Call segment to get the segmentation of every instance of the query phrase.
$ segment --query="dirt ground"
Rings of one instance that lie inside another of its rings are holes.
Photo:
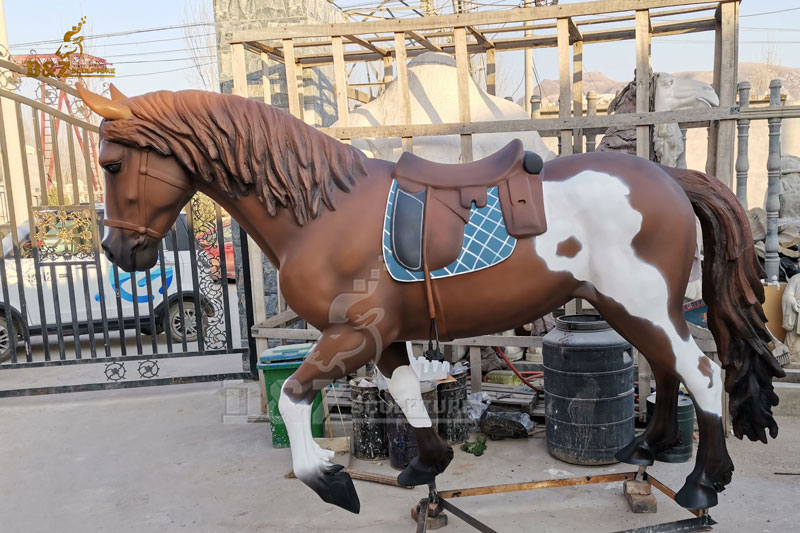
[[[200,384],[0,400],[0,530],[7,532],[138,532],[163,531],[238,532],[363,531],[414,532],[409,510],[427,492],[422,486],[413,490],[356,481],[362,509],[358,516],[326,504],[297,480],[284,478],[290,467],[289,450],[272,448],[267,423],[240,423],[247,417],[231,416],[231,390],[246,388],[257,404],[255,384]],[[800,520],[800,417],[779,417],[780,437],[768,445],[729,439],[729,447],[736,466],[733,481],[710,514],[719,522],[716,531],[751,532],[796,531]],[[615,531],[686,518],[691,515],[660,494],[657,514],[632,515],[621,493],[621,483],[464,498],[452,501],[499,531]],[[631,470],[627,465],[586,468],[566,464],[549,457],[543,437],[524,440],[490,442],[484,457],[474,457],[458,450],[449,470],[437,480],[441,489],[527,481]],[[678,490],[693,463],[674,465],[658,463],[648,471]],[[387,462],[352,461],[353,469],[396,475]],[[445,532],[473,531],[465,523],[452,516]]]

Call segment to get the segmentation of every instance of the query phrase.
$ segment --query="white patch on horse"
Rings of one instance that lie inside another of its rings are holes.
[[[384,376],[388,389],[395,401],[401,409],[407,420],[410,425],[415,428],[424,428],[431,427],[432,423],[429,415],[426,409],[422,398],[419,379],[410,365],[403,365],[396,368],[393,372],[391,378]]]
[[[658,269],[637,256],[631,243],[642,227],[642,214],[631,206],[629,199],[630,189],[621,179],[607,173],[585,170],[566,180],[557,182],[545,181],[543,185],[544,206],[548,224],[547,232],[533,239],[535,251],[545,262],[550,270],[570,272],[576,280],[591,283],[598,292],[622,305],[632,315],[647,320],[663,330],[670,340],[676,360],[676,371],[703,411],[721,415],[721,368],[709,359],[713,376],[710,388],[707,377],[698,368],[698,357],[706,357],[691,338],[684,341],[672,323],[668,313],[669,292],[666,281]],[[573,236],[584,245],[572,258],[557,254],[558,245]]]
[[[279,410],[285,424],[290,443],[293,467],[296,477],[307,484],[322,476],[324,471],[334,466],[330,461],[334,456],[334,452],[322,449],[313,439],[311,431],[311,405],[292,401],[285,393],[282,386],[279,402]]]

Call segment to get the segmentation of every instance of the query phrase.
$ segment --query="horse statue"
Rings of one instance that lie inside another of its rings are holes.
[[[409,365],[404,341],[426,338],[436,317],[441,338],[450,339],[508,330],[542,315],[573,298],[585,298],[646,357],[655,375],[659,398],[648,428],[618,453],[618,460],[650,466],[658,452],[678,442],[676,400],[681,381],[694,399],[700,431],[696,465],[675,499],[683,507],[702,510],[717,504],[717,495],[731,480],[733,464],[726,448],[722,414],[722,390],[728,390],[734,434],[765,442],[779,432],[771,410],[778,402],[771,379],[784,374],[767,345],[771,339],[761,306],[764,295],[747,219],[734,195],[716,178],[696,171],[668,168],[630,155],[590,152],[545,162],[524,153],[519,140],[481,161],[460,165],[435,164],[406,153],[398,163],[371,158],[271,106],[241,97],[200,91],[161,91],[128,98],[115,89],[110,100],[78,86],[81,99],[101,117],[99,162],[104,170],[106,201],[104,253],[124,271],[147,270],[157,262],[159,241],[197,190],[216,200],[242,225],[280,272],[281,290],[292,309],[322,333],[317,345],[283,387],[278,404],[289,434],[294,474],[327,502],[357,513],[361,506],[350,476],[311,438],[311,401],[326,385],[373,360],[414,430],[420,453],[397,478],[403,486],[430,483],[451,462],[454,452],[437,434],[423,405],[418,378]],[[695,345],[683,317],[682,302],[695,247],[695,212],[701,221],[706,250],[704,274],[710,324],[726,374]],[[474,224],[489,221],[495,229],[480,228],[499,243],[487,243],[488,264],[469,262],[459,250],[458,259],[442,267],[458,247],[480,244],[480,231],[464,237]]]

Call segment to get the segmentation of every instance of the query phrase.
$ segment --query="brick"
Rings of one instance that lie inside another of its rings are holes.
[[[647,495],[651,494],[651,484],[646,481],[625,481],[623,484],[623,490],[625,494]]]

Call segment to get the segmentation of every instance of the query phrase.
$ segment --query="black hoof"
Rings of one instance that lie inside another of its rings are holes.
[[[345,467],[337,464],[323,473],[321,477],[315,479],[309,484],[321,498],[325,502],[335,505],[356,514],[360,513],[360,502],[357,493],[350,476],[347,472],[340,471]]]
[[[409,464],[398,476],[397,481],[400,485],[407,486],[412,486],[425,485],[434,480],[437,475],[445,470],[441,469],[434,465],[429,466],[421,464],[418,456],[411,459]]]
[[[655,460],[655,455],[644,439],[636,438],[619,451],[615,453],[615,458],[619,461],[628,464],[650,466],[654,464]]]
[[[712,487],[707,486],[695,481],[687,480],[683,487],[679,490],[675,497],[675,501],[682,507],[693,510],[706,509],[716,506],[718,503],[717,491]]]

